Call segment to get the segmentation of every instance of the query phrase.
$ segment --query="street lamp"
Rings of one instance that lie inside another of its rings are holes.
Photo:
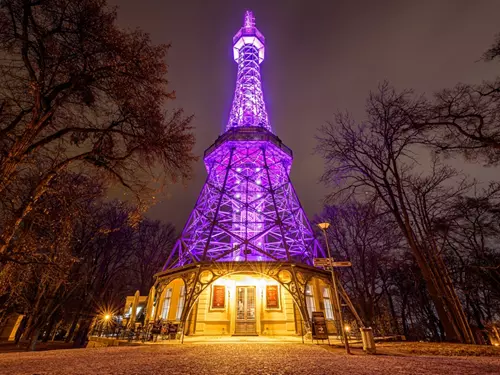
[[[339,325],[341,333],[341,337],[343,338],[345,346],[346,353],[350,355],[350,350],[347,335],[345,331],[344,326],[341,304],[337,287],[337,282],[333,266],[333,262],[330,251],[328,239],[326,234],[326,230],[330,227],[330,223],[326,222],[318,223],[318,227],[322,230],[325,240],[327,251],[328,258],[330,261],[330,268],[335,297],[335,300],[337,307],[339,321]]]
[[[103,320],[101,324],[102,329],[102,333],[106,336],[108,334],[109,324],[110,321],[112,317],[111,314],[108,313],[104,315],[102,319]]]

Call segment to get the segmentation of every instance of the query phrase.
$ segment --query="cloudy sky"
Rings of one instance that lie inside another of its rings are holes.
[[[499,69],[498,64],[477,61],[499,31],[500,1],[496,0],[352,0],[112,0],[119,8],[119,22],[123,27],[132,28],[138,27],[151,34],[154,43],[172,43],[168,57],[170,86],[177,94],[176,105],[195,115],[194,125],[197,139],[196,154],[201,155],[223,130],[228,118],[235,84],[236,66],[232,58],[232,38],[241,26],[245,9],[253,9],[257,26],[266,38],[266,58],[261,69],[266,104],[274,132],[295,152],[291,177],[306,212],[311,216],[320,211],[323,198],[329,189],[318,183],[323,167],[322,160],[313,154],[315,130],[330,119],[336,110],[349,110],[357,119],[362,119],[366,96],[384,79],[399,89],[412,87],[416,92],[430,94],[440,88],[452,86],[459,82],[476,83],[494,76]],[[185,186],[169,187],[168,197],[149,211],[151,217],[173,222],[181,229],[195,202],[206,176],[202,159],[194,167],[194,178]],[[499,169],[472,168],[456,160],[457,164],[482,180],[492,179]]]

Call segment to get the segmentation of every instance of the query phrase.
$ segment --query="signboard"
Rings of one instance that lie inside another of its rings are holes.
[[[351,267],[352,265],[350,261],[339,261],[335,262],[332,258],[313,258],[313,263],[315,267],[324,267],[322,268],[331,267]]]
[[[221,285],[214,285],[212,289],[212,301],[211,308],[214,309],[224,309],[225,307],[225,297],[226,295],[225,290],[225,286]]]
[[[279,286],[277,285],[266,285],[266,308],[269,309],[279,309]]]
[[[351,267],[352,265],[353,264],[349,261],[342,261],[338,262],[334,262],[332,263],[333,267]]]
[[[314,266],[317,267],[324,267],[331,266],[333,259],[331,258],[314,258],[313,261]]]
[[[328,335],[326,322],[324,314],[325,313],[321,311],[319,312],[312,312],[312,338],[317,340],[319,339],[321,340],[328,339]]]

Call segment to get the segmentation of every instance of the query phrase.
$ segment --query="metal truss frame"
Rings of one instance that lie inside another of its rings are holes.
[[[253,45],[244,45],[240,51],[239,57],[237,62],[238,66],[237,80],[233,102],[226,130],[236,127],[240,127],[255,126],[265,128],[271,132],[271,127],[269,122],[264,100],[261,81],[259,58],[259,50]]]
[[[261,141],[263,133],[260,129],[255,140],[239,140],[237,136],[221,143],[204,157],[208,173],[207,179],[193,210],[180,237],[176,243],[164,269],[179,267],[191,263],[211,261],[262,261],[297,262],[312,264],[312,258],[324,255],[290,180],[288,175],[293,157],[280,146],[276,136],[266,131],[266,139]],[[247,127],[244,132],[246,136],[251,133]],[[233,135],[238,134],[240,130],[234,130]]]

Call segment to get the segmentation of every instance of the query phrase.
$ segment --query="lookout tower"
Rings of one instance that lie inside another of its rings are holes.
[[[289,176],[293,158],[292,152],[273,132],[266,109],[263,93],[260,68],[265,56],[265,38],[257,28],[252,12],[246,11],[242,26],[233,38],[233,55],[238,68],[233,102],[224,133],[204,152],[207,178],[192,212],[162,271],[156,275],[156,282],[150,294],[153,299],[148,303],[148,319],[175,321],[181,326],[185,334],[198,335],[235,335],[288,334],[293,335],[307,332],[312,311],[324,310],[327,320],[334,321],[334,316],[329,273],[312,266],[314,257],[324,257],[323,251],[302,208]]]

